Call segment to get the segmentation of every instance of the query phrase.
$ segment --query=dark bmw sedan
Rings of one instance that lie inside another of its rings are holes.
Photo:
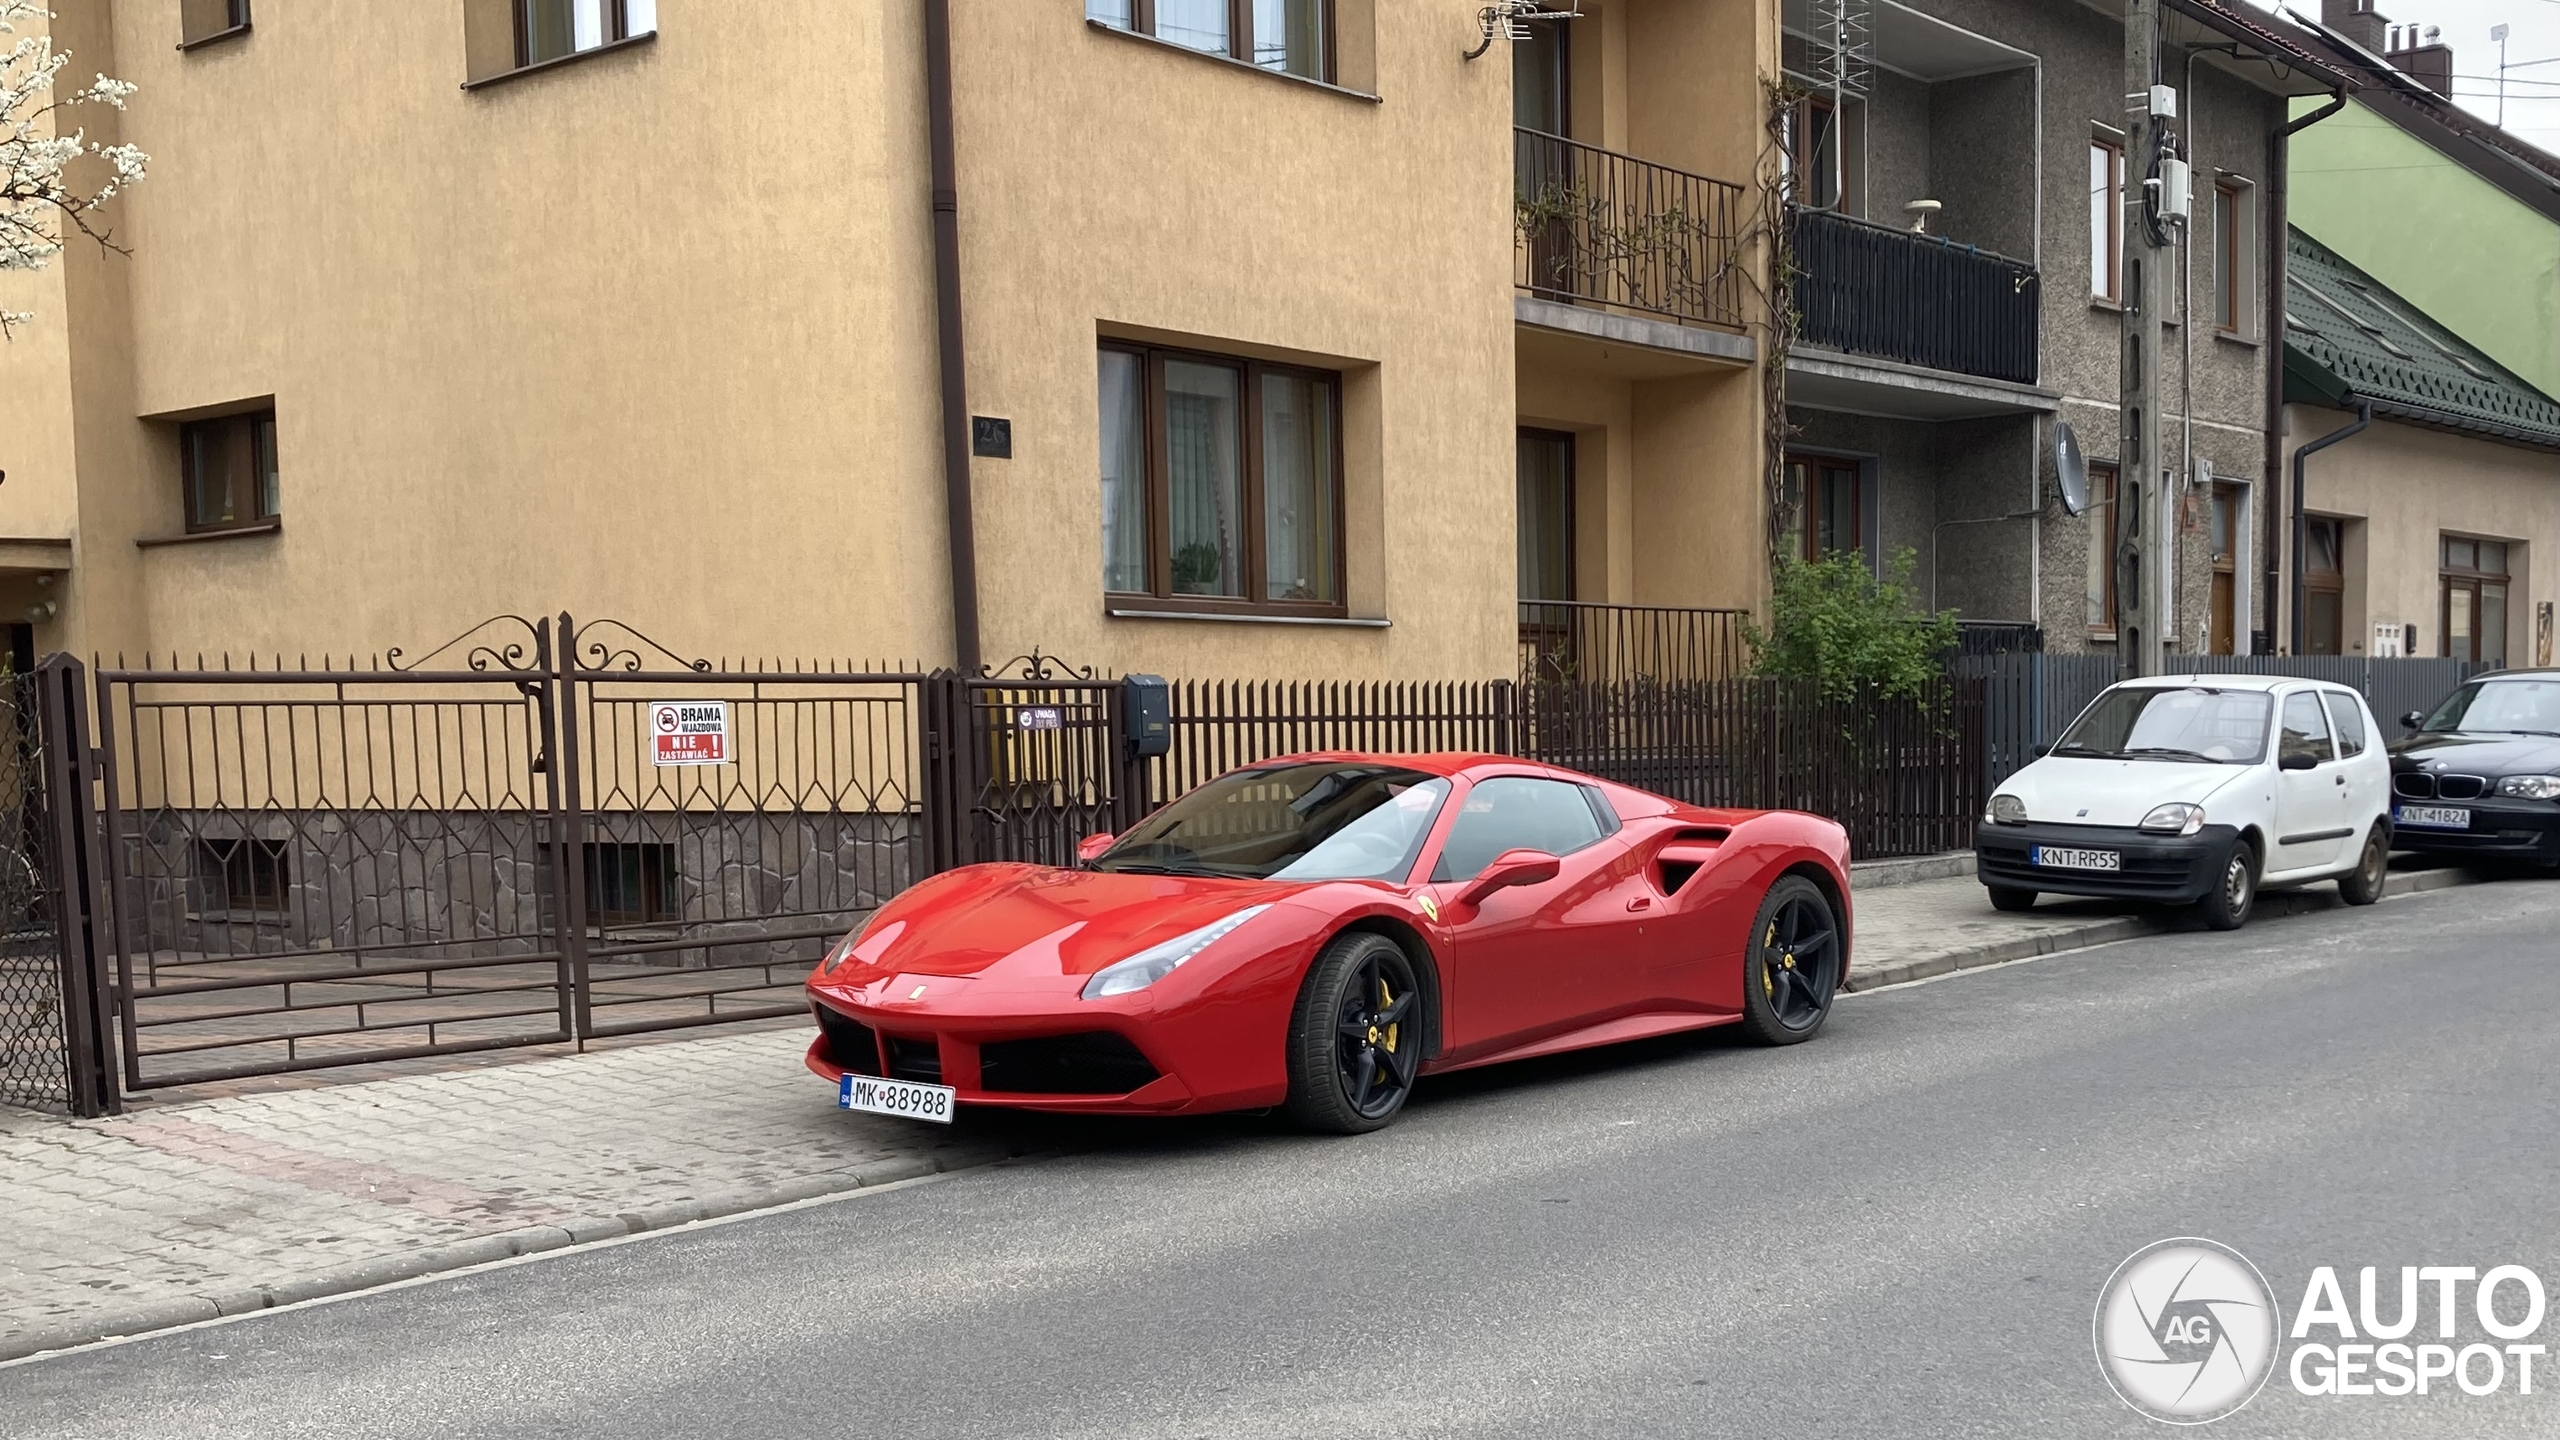
[[[2411,712],[2401,723],[2413,732],[2391,746],[2395,843],[2401,848],[2480,859],[2516,859],[2560,870],[2560,668],[2500,672],[2475,678],[2457,689],[2428,715]]]

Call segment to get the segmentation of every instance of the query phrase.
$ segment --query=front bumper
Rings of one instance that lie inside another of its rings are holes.
[[[1976,826],[1977,878],[1987,886],[2184,905],[2200,898],[2216,884],[2240,832],[2231,825],[2207,825],[2193,836],[2161,836],[2129,828],[2036,823],[2014,825],[1985,823]],[[2037,846],[2115,851],[2124,858],[2118,872],[2037,866],[2030,857]]]
[[[2412,801],[2395,797],[2392,803],[2395,818],[2402,805],[2437,805],[2470,811],[2471,824],[2467,830],[2454,830],[2394,824],[2393,839],[2394,848],[2426,853],[2487,859],[2520,859],[2560,863],[2560,802],[2525,800],[2491,796],[2469,800]]]

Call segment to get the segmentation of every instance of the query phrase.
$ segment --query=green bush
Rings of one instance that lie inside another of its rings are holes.
[[[1769,631],[1746,619],[1745,632],[1758,674],[1815,680],[1826,698],[1841,700],[1864,694],[1917,699],[1942,670],[1942,658],[1957,642],[1957,615],[1951,610],[1930,614],[1916,607],[1909,583],[1916,557],[1908,547],[1893,553],[1880,580],[1857,552],[1834,551],[1811,563],[1782,556],[1776,564]]]

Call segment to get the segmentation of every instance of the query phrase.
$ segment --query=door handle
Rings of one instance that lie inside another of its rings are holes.
[[[2347,783],[2345,776],[2341,775],[2332,778],[2337,786],[2343,786]]]
[[[1629,912],[1638,912],[1650,909],[1653,903],[1650,897],[1639,896],[1629,901],[1626,908]]]

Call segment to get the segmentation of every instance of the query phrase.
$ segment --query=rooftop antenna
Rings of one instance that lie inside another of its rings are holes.
[[[2495,125],[2502,130],[2507,65],[2506,54],[2509,26],[2502,23],[2493,26],[2489,32],[2491,40],[2499,46],[2499,67]]]
[[[1834,181],[1831,192],[1844,201],[1839,170],[1845,145],[1845,102],[1852,98],[1864,100],[1872,87],[1875,56],[1871,0],[1810,0],[1807,44],[1808,66],[1818,89],[1828,94],[1832,111]]]
[[[1578,0],[1496,0],[1479,10],[1480,44],[1462,55],[1465,60],[1472,61],[1485,55],[1497,37],[1519,43],[1531,38],[1531,24],[1542,21],[1563,21],[1581,18]]]

